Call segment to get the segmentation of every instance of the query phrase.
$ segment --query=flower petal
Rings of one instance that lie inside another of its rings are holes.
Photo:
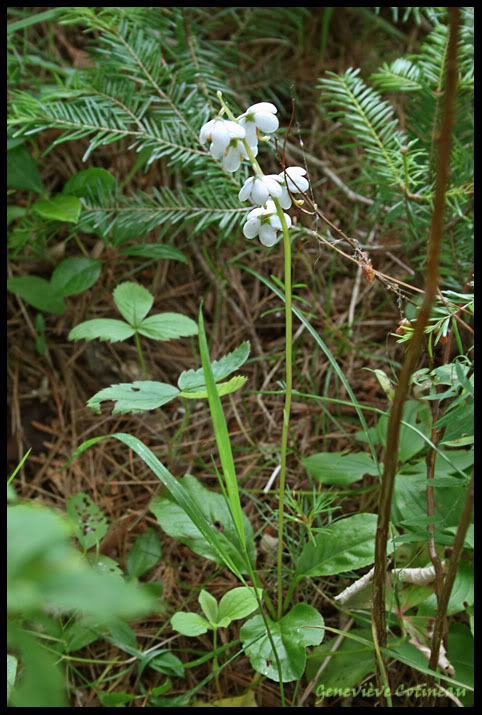
[[[255,123],[258,128],[262,131],[266,133],[270,133],[275,131],[279,126],[279,122],[277,117],[273,114],[269,114],[262,112],[256,112],[255,117]]]
[[[250,239],[255,238],[258,234],[261,224],[260,220],[255,217],[250,219],[243,225],[243,233],[246,238]]]
[[[260,227],[259,234],[260,242],[264,245],[268,247],[273,246],[277,241],[277,232],[270,224],[265,224]]]

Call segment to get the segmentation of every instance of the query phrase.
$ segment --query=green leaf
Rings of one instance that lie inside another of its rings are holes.
[[[430,407],[426,403],[414,400],[408,400],[403,407],[402,419],[406,422],[415,426],[430,439],[431,435],[431,412]],[[400,430],[398,459],[402,462],[408,461],[425,447],[426,443],[423,438],[407,426],[402,424]],[[386,447],[386,437],[389,417],[383,414],[378,421],[377,430],[381,443]]]
[[[178,389],[168,384],[154,381],[135,381],[131,383],[124,383],[113,385],[98,392],[88,400],[87,405],[92,409],[99,411],[101,402],[107,400],[112,400],[117,402],[111,414],[119,414],[128,412],[133,413],[155,409],[174,399],[179,393]]]
[[[230,558],[236,565],[240,572],[245,573],[247,569],[246,563],[241,551],[238,535],[232,519],[230,511],[222,495],[205,488],[197,479],[190,475],[186,475],[180,482],[187,497],[197,504],[207,522],[214,527],[218,548],[214,549],[212,545],[200,531],[187,513],[169,496],[157,496],[151,502],[150,509],[154,513],[161,528],[173,538],[187,545],[195,552],[220,564],[219,553],[228,554]],[[252,527],[246,516],[242,514],[247,549],[251,563],[255,565],[256,555]]]
[[[247,380],[247,378],[243,376],[235,376],[227,382],[223,383],[216,383],[216,387],[218,394],[220,397],[234,392],[243,387]],[[183,391],[179,393],[181,397],[188,399],[203,399],[208,397],[208,390],[200,390],[195,392],[187,392]]]
[[[204,618],[198,614],[194,613],[181,612],[176,613],[171,619],[171,626],[177,631],[186,636],[198,636],[205,633],[212,628],[211,627],[210,623]]]
[[[155,243],[153,244],[140,244],[128,247],[120,251],[120,255],[137,256],[151,258],[158,260],[175,260],[180,261],[186,264],[188,262],[185,254],[175,247],[167,244]]]
[[[427,482],[420,478],[420,474],[410,474],[402,472],[397,474],[395,481],[394,493],[392,505],[392,519],[395,524],[403,526],[411,532],[425,532],[427,523],[426,504],[426,494]],[[442,533],[447,527],[457,526],[465,498],[465,491],[463,479],[458,487],[434,487],[434,499],[437,509],[434,518],[430,521],[435,524],[435,541],[440,544],[453,544],[453,538]]]
[[[139,334],[155,340],[166,340],[193,335],[197,335],[198,331],[197,324],[191,319],[181,314],[175,313],[163,313],[147,317],[140,324],[138,328]]]
[[[102,341],[108,340],[114,342],[126,340],[135,334],[135,330],[127,323],[123,321],[114,319],[94,319],[81,323],[70,331],[68,336],[68,340],[78,340],[83,339],[88,340],[99,339]]]
[[[86,551],[92,547],[98,545],[107,532],[108,526],[108,521],[104,514],[92,500],[88,494],[79,492],[68,498],[66,505],[66,510],[74,524],[75,530],[75,534],[83,550]]]
[[[323,662],[329,657],[329,661],[317,683],[322,684],[322,693],[326,693],[329,688],[352,688],[361,682],[366,676],[375,672],[374,651],[372,634],[369,629],[353,628],[352,632],[363,638],[368,642],[365,646],[348,638],[343,639],[341,643],[337,643],[338,636],[331,638],[312,650],[309,656],[306,671],[306,677],[310,682],[315,678]]]
[[[256,599],[254,588],[241,586],[232,589],[225,594],[221,599],[219,604],[218,617],[219,621],[227,617],[229,621],[245,618],[258,608],[258,603]]]
[[[358,481],[366,474],[374,476],[378,476],[378,470],[368,453],[358,453],[345,455],[341,452],[330,452],[328,453],[320,453],[312,455],[302,460],[303,465],[308,472],[309,476],[324,484],[328,484],[342,486]]]
[[[250,343],[247,341],[241,344],[238,348],[216,361],[210,362],[215,382],[225,378],[244,364],[249,356],[250,348]],[[201,389],[206,390],[203,368],[196,370],[193,369],[182,372],[178,380],[178,386],[180,390],[188,392]]]
[[[80,610],[100,620],[108,620],[115,617],[134,618],[147,612],[154,612],[158,606],[156,600],[139,587],[124,582],[121,576],[109,573],[96,573],[79,551],[70,544],[72,527],[71,522],[44,506],[27,504],[19,504],[7,507],[8,543],[7,578],[8,609],[11,615],[20,614],[22,618],[27,618],[29,614],[43,612],[46,603],[63,611]]]
[[[116,187],[117,182],[114,176],[106,170],[102,168],[94,168],[92,167],[78,172],[71,177],[69,179],[64,186],[63,193],[87,198],[94,192],[97,193],[100,185],[105,191],[112,190]]]
[[[305,546],[298,561],[295,574],[297,581],[303,577],[315,577],[332,575],[358,569],[373,563],[377,520],[377,514],[362,513],[354,515],[340,520],[327,527]],[[388,553],[393,552],[393,545],[389,542],[387,546]]]
[[[44,187],[36,162],[26,146],[22,144],[21,146],[17,146],[7,151],[7,187],[19,189],[27,191],[33,191],[39,194],[44,193]]]
[[[101,273],[102,265],[100,261],[85,257],[72,257],[64,260],[56,267],[51,277],[51,284],[55,291],[61,295],[66,296],[75,295],[83,292],[89,289],[98,279]]]
[[[82,207],[80,200],[77,197],[60,194],[50,199],[37,201],[33,204],[32,209],[43,218],[76,224],[78,222]]]
[[[204,376],[208,394],[208,400],[215,437],[223,472],[224,482],[218,477],[223,489],[223,494],[227,494],[230,511],[239,540],[243,556],[249,559],[244,523],[245,518],[241,507],[239,491],[228,428],[222,406],[221,400],[216,387],[214,366],[211,365],[208,345],[205,331],[201,304],[198,318],[199,334],[198,339]],[[224,372],[229,368],[229,372],[231,372],[230,364],[238,364],[246,359],[249,351],[249,344],[244,343],[235,351],[218,362],[226,361]],[[231,360],[225,359],[231,356]]]
[[[113,293],[114,302],[122,315],[128,323],[137,329],[145,317],[152,307],[154,300],[153,295],[143,286],[133,282],[125,282],[116,287]]]
[[[320,613],[307,604],[298,603],[280,621],[274,622],[268,617],[268,623],[281,666],[283,683],[299,679],[304,673],[306,662],[306,647],[312,645],[319,645],[323,639],[324,633],[324,620]],[[249,658],[254,670],[279,683],[279,674],[276,665],[275,657],[262,616],[257,614],[240,628],[240,635],[244,651]]]
[[[210,623],[214,626],[218,626],[218,605],[216,599],[209,592],[204,589],[201,589],[198,599],[201,606],[203,612]]]
[[[129,578],[139,578],[156,565],[161,557],[162,551],[158,534],[152,528],[148,528],[145,532],[141,533],[136,539],[127,556],[126,563]]]
[[[37,309],[52,313],[63,314],[65,311],[65,304],[62,296],[55,292],[50,283],[44,279],[36,276],[22,276],[7,279],[7,289],[14,293]]]
[[[134,451],[153,472],[192,521],[218,556],[218,562],[228,567],[239,579],[244,584],[245,580],[240,570],[231,558],[229,549],[225,549],[225,545],[215,528],[206,518],[200,507],[200,502],[195,499],[184,487],[161,463],[148,447],[136,437],[125,433],[115,433],[112,437],[120,441]],[[93,445],[111,436],[107,435],[86,440],[79,446],[65,466],[69,465],[73,460]],[[253,539],[253,558],[255,558]]]

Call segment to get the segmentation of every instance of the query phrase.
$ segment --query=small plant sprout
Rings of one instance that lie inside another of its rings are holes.
[[[227,628],[233,620],[242,619],[253,613],[258,607],[258,602],[253,588],[247,587],[236,587],[225,593],[218,604],[215,598],[205,590],[201,590],[198,600],[205,617],[196,613],[179,611],[171,618],[171,623],[174,629],[183,635],[192,637],[202,635],[209,630],[213,630],[213,670],[215,674],[218,691],[220,692],[218,671],[217,640],[217,632],[219,628]],[[260,589],[257,597],[261,596]]]
[[[119,285],[113,292],[114,303],[125,320],[109,319],[95,319],[86,321],[73,328],[69,333],[68,340],[75,340],[85,339],[89,341],[94,339],[107,340],[114,342],[123,341],[134,336],[140,364],[146,380],[148,376],[139,337],[140,335],[155,340],[168,340],[197,334],[197,326],[195,322],[186,316],[175,313],[163,313],[146,317],[154,302],[154,297],[145,287],[133,282],[127,282]]]

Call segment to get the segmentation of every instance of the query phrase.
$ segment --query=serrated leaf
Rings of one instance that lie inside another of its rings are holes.
[[[340,520],[325,528],[310,541],[306,544],[298,561],[295,574],[297,581],[303,577],[315,577],[332,575],[358,569],[373,563],[377,520],[377,515],[366,513],[354,515]],[[393,552],[393,545],[390,541],[387,546],[387,553]]]
[[[76,536],[85,552],[93,546],[98,545],[107,532],[108,526],[108,521],[104,514],[92,500],[87,493],[79,492],[68,498],[66,505],[67,512],[74,523]]]
[[[198,331],[196,322],[186,316],[176,313],[164,313],[146,317],[140,324],[138,328],[139,334],[155,340],[168,340],[188,336],[197,335]]]
[[[54,220],[76,224],[78,222],[82,207],[80,200],[77,197],[60,194],[50,199],[36,201],[31,208],[40,216],[45,219]]]
[[[143,286],[133,282],[125,282],[116,287],[113,293],[114,302],[122,315],[129,324],[137,329],[145,317],[152,307],[154,300],[153,295]]]
[[[114,319],[94,319],[81,323],[70,331],[68,336],[68,340],[78,340],[83,339],[88,340],[99,339],[102,341],[108,340],[112,342],[123,341],[135,334],[135,330],[127,323],[123,321]]]
[[[249,341],[245,341],[236,349],[218,360],[211,363],[214,378],[216,382],[227,377],[230,374],[241,367],[248,358],[250,350],[250,345]],[[180,374],[178,381],[178,386],[180,390],[187,391],[205,389],[205,381],[202,367],[197,370],[187,370]]]
[[[247,382],[247,378],[243,376],[235,376],[228,381],[228,382],[216,384],[217,391],[219,396],[223,396],[231,393],[241,388]],[[203,399],[208,397],[208,393],[207,390],[200,390],[195,392],[187,392],[183,391],[179,395],[187,399]]]
[[[131,383],[123,383],[111,386],[100,391],[88,400],[87,404],[91,409],[100,410],[100,402],[107,400],[112,400],[117,402],[111,414],[117,414],[129,412],[134,413],[155,409],[172,400],[179,392],[177,388],[168,384],[154,381],[135,381]]]

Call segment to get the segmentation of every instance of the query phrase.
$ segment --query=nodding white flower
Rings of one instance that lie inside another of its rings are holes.
[[[227,151],[230,144],[233,139],[244,139],[246,135],[245,129],[236,122],[219,118],[215,118],[202,126],[200,133],[200,143],[204,145],[207,141],[211,141],[209,151],[214,159],[220,159]]]
[[[240,191],[238,196],[240,201],[244,201],[251,198],[254,203],[261,206],[271,197],[279,198],[282,194],[282,189],[278,177],[272,175],[266,176],[262,175],[258,175],[253,177],[248,178]]]
[[[250,106],[244,114],[240,118],[239,122],[246,132],[246,138],[251,147],[257,143],[257,129],[265,133],[272,133],[278,128],[279,124],[278,118],[275,116],[277,109],[272,103],[266,102],[261,102]]]
[[[268,200],[265,206],[254,209],[248,214],[246,223],[243,228],[243,233],[246,238],[251,239],[259,236],[260,242],[265,246],[270,247],[276,244],[282,238],[277,234],[282,228],[281,220],[276,211],[276,207],[273,201]],[[288,228],[291,226],[291,219],[288,214],[283,214]]]
[[[284,209],[289,209],[292,204],[291,198],[289,192],[294,193],[301,191],[306,191],[309,187],[309,181],[303,176],[307,173],[305,169],[301,167],[288,167],[285,171],[279,174],[276,178],[280,182],[282,189],[282,193],[279,199],[280,206]]]
[[[231,172],[235,172],[239,167],[243,159],[247,159],[249,158],[245,147],[243,141],[239,139],[232,139],[222,158],[222,165],[225,170]],[[258,152],[258,145],[250,147],[253,156],[256,157]]]

